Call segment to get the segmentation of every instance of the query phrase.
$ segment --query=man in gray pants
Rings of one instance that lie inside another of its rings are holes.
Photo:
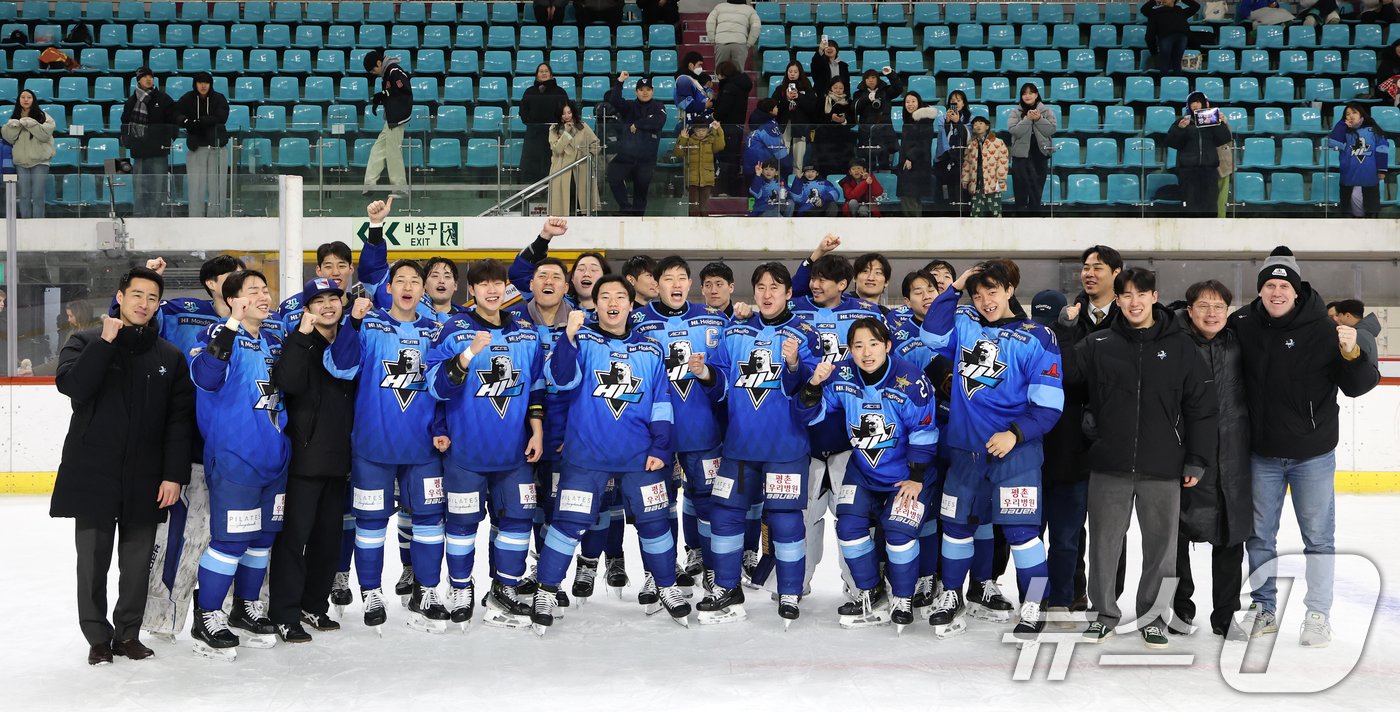
[[[189,217],[222,217],[226,215],[225,200],[228,189],[228,175],[226,155],[227,132],[226,127],[229,116],[229,107],[226,97],[212,88],[213,77],[204,71],[194,75],[194,89],[183,96],[176,105],[177,122],[186,130],[188,150],[187,165]]]
[[[1067,380],[1087,385],[1097,430],[1090,452],[1090,480],[1088,498],[1088,593],[1096,618],[1082,636],[1095,644],[1113,635],[1122,615],[1117,603],[1116,579],[1124,538],[1135,510],[1142,535],[1143,569],[1137,591],[1135,621],[1148,649],[1166,648],[1164,616],[1173,599],[1181,487],[1195,487],[1216,454],[1218,402],[1212,375],[1175,316],[1158,303],[1154,274],[1143,267],[1122,271],[1113,282],[1119,308],[1109,328],[1088,336],[1076,346],[1076,359],[1066,359]],[[1172,589],[1161,591],[1167,581]]]

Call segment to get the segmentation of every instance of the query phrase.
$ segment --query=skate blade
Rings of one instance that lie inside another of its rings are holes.
[[[381,639],[384,637],[383,630],[384,624],[380,623],[382,624],[371,625],[367,626]]]
[[[245,630],[237,630],[236,633],[240,640],[240,646],[252,649],[270,649],[276,646],[278,639],[276,634],[257,634],[251,633]]]
[[[624,599],[623,591],[624,593],[624,587],[619,587],[607,586],[607,591],[611,594],[616,596],[620,600]]]
[[[742,604],[736,604],[719,611],[698,611],[697,619],[701,625],[716,625],[733,623],[745,620],[748,616]]]
[[[232,662],[236,660],[237,654],[236,647],[224,648],[214,648],[209,646],[201,641],[195,640],[193,648],[193,652],[197,655],[208,659]]]
[[[852,616],[844,615],[840,616],[840,626],[845,629],[856,629],[878,627],[890,623],[890,619],[877,613],[870,615]]]
[[[544,638],[546,633],[549,629],[549,626],[545,626],[538,624],[533,624],[533,622],[531,626],[534,632],[540,639]]]
[[[399,596],[401,605],[404,608],[408,608],[409,603],[411,599],[411,594],[404,594]]]
[[[784,625],[784,632],[787,632],[790,628],[794,621],[793,619],[783,619]]]
[[[174,633],[154,632],[147,631],[147,633],[151,638],[167,644],[174,644],[176,641],[176,637]]]
[[[490,627],[511,630],[517,630],[526,628],[531,626],[532,624],[528,616],[520,616],[497,611],[487,611],[481,620],[484,625]]]
[[[976,619],[994,623],[1006,623],[1010,621],[1011,615],[1011,611],[1000,611],[977,604],[974,604],[969,607],[969,615]]]
[[[336,604],[334,608],[336,612],[336,616],[337,620],[343,620],[344,616],[345,606]]]
[[[672,620],[677,624],[687,629],[691,628],[690,627],[690,622],[688,616],[684,616],[680,617],[673,617]]]
[[[447,630],[447,625],[448,621],[428,619],[421,614],[411,614],[406,622],[409,628],[422,632],[434,634],[445,634]]]
[[[947,625],[933,625],[935,636],[940,640],[952,638],[966,633],[967,629],[967,625],[965,620],[959,619]]]
[[[646,616],[653,616],[665,609],[663,607],[659,602],[655,603],[642,604],[643,610]]]
[[[694,587],[679,587],[683,597],[687,599],[690,599],[694,597]]]
[[[912,609],[916,619],[926,621],[931,617],[933,610],[933,606],[928,606],[924,607],[916,607]]]
[[[904,630],[907,626],[906,624],[895,624],[896,633],[897,637],[902,637]]]

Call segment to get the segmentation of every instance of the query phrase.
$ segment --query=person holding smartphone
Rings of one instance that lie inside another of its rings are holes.
[[[1166,145],[1177,150],[1176,171],[1184,200],[1186,215],[1193,217],[1214,216],[1216,212],[1219,158],[1217,148],[1230,142],[1232,138],[1229,126],[1217,110],[1213,111],[1205,94],[1198,91],[1190,94],[1182,116],[1168,131]]]

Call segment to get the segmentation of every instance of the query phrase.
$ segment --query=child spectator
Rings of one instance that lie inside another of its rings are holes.
[[[820,176],[816,165],[806,165],[799,177],[795,179],[791,192],[795,205],[795,213],[797,217],[814,216],[835,217],[843,204],[841,191],[828,180]]]
[[[715,121],[707,125],[702,124],[683,129],[674,151],[677,156],[682,158],[684,163],[688,194],[689,215],[693,217],[708,217],[710,196],[715,184],[715,156],[725,148],[724,132],[719,122]]]
[[[1389,144],[1385,134],[1361,103],[1348,103],[1342,117],[1328,136],[1328,145],[1338,150],[1338,166],[1340,178],[1341,208],[1353,217],[1375,217],[1379,211],[1380,189],[1388,169]]]
[[[779,163],[773,159],[767,159],[760,163],[754,165],[755,178],[750,189],[751,208],[748,216],[759,217],[791,217],[793,210],[793,206],[779,172]]]
[[[1005,190],[1009,164],[1007,145],[991,131],[991,125],[987,118],[979,116],[972,119],[970,140],[963,154],[962,183],[964,190],[970,195],[972,204],[971,217],[989,216],[1001,217],[1001,195]]]
[[[883,187],[869,170],[863,161],[857,160],[851,163],[847,176],[839,182],[844,195],[843,216],[882,217],[877,202],[884,193]]]

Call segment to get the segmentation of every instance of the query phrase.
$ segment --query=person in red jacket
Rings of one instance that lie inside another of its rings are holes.
[[[881,216],[877,201],[885,194],[883,187],[862,161],[858,160],[852,162],[847,176],[840,181],[845,201],[843,208],[843,216],[876,217]]]

